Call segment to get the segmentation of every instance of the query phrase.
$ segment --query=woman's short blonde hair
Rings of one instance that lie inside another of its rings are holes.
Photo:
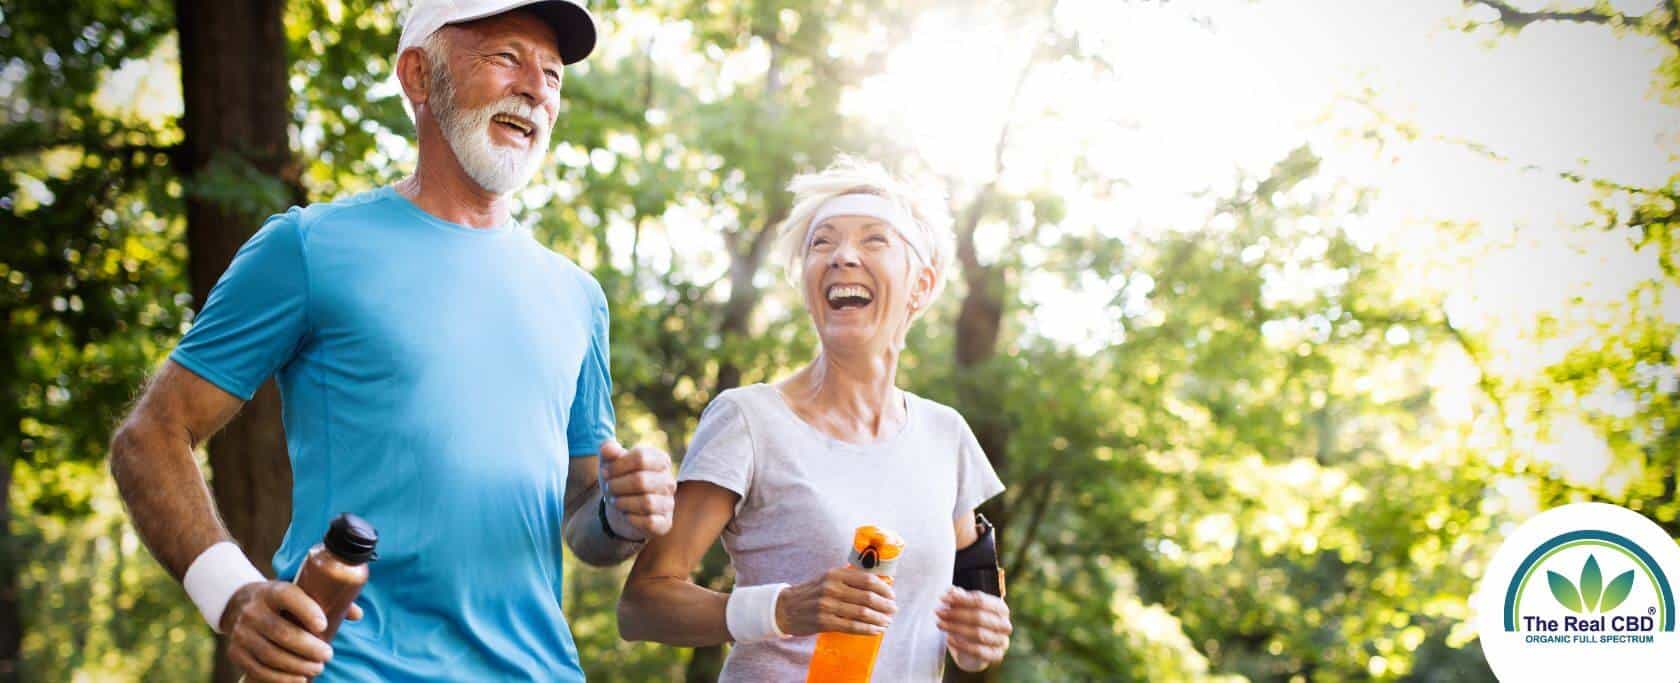
[[[919,231],[929,247],[928,262],[934,273],[934,285],[927,298],[912,316],[912,320],[924,313],[943,290],[948,267],[954,251],[951,217],[944,194],[926,184],[918,184],[894,175],[878,163],[841,154],[831,165],[819,172],[801,174],[791,181],[788,188],[795,196],[794,206],[779,228],[789,279],[799,282],[811,221],[820,207],[830,199],[846,194],[870,194],[885,198],[906,211],[915,224],[896,227],[907,232]]]

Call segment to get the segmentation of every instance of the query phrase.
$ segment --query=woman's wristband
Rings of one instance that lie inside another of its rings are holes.
[[[788,637],[779,628],[776,618],[776,606],[780,593],[789,586],[783,583],[752,586],[738,586],[730,593],[726,608],[726,621],[728,630],[735,643],[764,642]]]
[[[224,541],[214,544],[199,554],[189,567],[183,578],[183,586],[191,599],[214,631],[221,634],[221,618],[231,598],[242,586],[267,580],[259,570],[252,565],[236,544]]]

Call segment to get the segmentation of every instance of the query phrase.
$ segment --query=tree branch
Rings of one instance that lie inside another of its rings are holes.
[[[1031,517],[1018,544],[1012,561],[1007,564],[1006,575],[1020,577],[1025,566],[1030,546],[1035,542],[1044,517],[1054,495],[1055,483],[1051,477],[1043,477],[1032,483],[1037,484],[1040,493],[1031,512]]]
[[[1680,25],[1676,24],[1677,3],[1669,1],[1665,10],[1655,10],[1643,15],[1630,15],[1609,9],[1605,6],[1569,10],[1555,9],[1527,11],[1515,7],[1504,0],[1463,0],[1466,7],[1480,6],[1490,8],[1498,14],[1496,23],[1513,32],[1517,32],[1534,23],[1551,22],[1628,26],[1659,38],[1680,50]],[[1478,23],[1471,26],[1484,25]]]
[[[79,136],[54,136],[27,140],[6,140],[0,144],[0,158],[8,158],[40,153],[59,147],[73,147],[82,149],[85,153],[102,155],[127,157],[137,153],[152,154],[163,154],[169,157],[172,164],[182,148],[180,144],[133,144],[112,142],[102,137]]]
[[[1452,339],[1464,352],[1478,372],[1477,386],[1480,392],[1493,404],[1501,432],[1505,438],[1507,449],[1514,449],[1515,438],[1508,421],[1509,413],[1504,397],[1499,391],[1481,347],[1452,322],[1447,312],[1442,310],[1442,326]]]
[[[1599,8],[1590,8],[1574,10],[1550,10],[1528,11],[1521,10],[1502,0],[1464,0],[1467,6],[1481,5],[1495,10],[1499,15],[1498,23],[1517,31],[1535,22],[1559,22],[1605,24],[1615,23],[1636,24],[1642,21],[1644,17],[1635,17]]]

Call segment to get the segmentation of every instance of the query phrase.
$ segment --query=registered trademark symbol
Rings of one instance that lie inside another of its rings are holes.
[[[1650,616],[1656,614],[1657,609],[1653,606],[1649,607],[1648,606],[1647,612]]]

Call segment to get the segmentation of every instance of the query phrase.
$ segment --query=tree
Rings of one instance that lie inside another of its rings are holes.
[[[1589,321],[1567,321],[1551,314],[1535,322],[1535,343],[1576,338],[1584,325],[1590,328],[1584,340],[1534,377],[1504,377],[1491,367],[1485,341],[1471,333],[1459,332],[1460,341],[1485,374],[1482,388],[1492,409],[1504,420],[1516,405],[1531,405],[1540,440],[1581,425],[1602,439],[1613,457],[1611,480],[1579,481],[1528,453],[1535,440],[1520,438],[1507,427],[1502,434],[1509,456],[1504,471],[1537,475],[1537,493],[1543,507],[1584,500],[1614,503],[1643,513],[1680,539],[1680,386],[1675,380],[1680,326],[1662,312],[1680,292],[1676,228],[1680,220],[1680,173],[1658,186],[1638,187],[1596,178],[1579,171],[1564,169],[1551,171],[1565,180],[1593,188],[1600,197],[1594,204],[1599,219],[1579,228],[1621,235],[1627,239],[1629,263],[1646,255],[1656,259],[1659,274],[1630,288],[1623,301]],[[1493,12],[1492,20],[1465,20],[1464,31],[1495,30],[1513,40],[1530,25],[1568,23],[1630,32],[1657,42],[1666,55],[1653,80],[1664,103],[1680,104],[1680,5],[1668,0],[1644,14],[1631,15],[1606,5],[1527,11],[1496,0],[1465,0],[1466,7]],[[1594,398],[1613,394],[1627,406],[1610,406]],[[1481,150],[1492,158],[1503,160],[1495,150]]]
[[[0,207],[9,229],[0,251],[6,286],[0,290],[0,314],[7,326],[0,363],[0,423],[8,436],[0,448],[0,490],[8,501],[0,515],[0,679],[52,678],[54,673],[19,661],[26,634],[60,623],[53,611],[39,608],[63,602],[42,599],[32,560],[44,540],[38,516],[82,517],[89,514],[94,492],[72,483],[98,471],[104,433],[139,380],[151,337],[172,334],[181,317],[169,294],[180,273],[167,265],[141,267],[146,255],[170,250],[166,226],[146,215],[146,206],[169,204],[166,193],[137,189],[167,178],[174,147],[168,136],[95,100],[94,91],[107,69],[150,53],[170,29],[156,2],[103,3],[98,6],[43,9],[0,2],[0,51],[6,104],[0,112]],[[157,601],[120,590],[114,599],[147,616],[160,616]],[[55,640],[73,652],[94,636],[81,627]],[[131,642],[148,631],[139,626],[108,631],[117,642]]]
[[[182,175],[200,190],[186,194],[186,220],[190,278],[194,301],[201,306],[240,246],[276,207],[303,199],[286,131],[290,120],[283,0],[201,1],[177,0],[176,11],[185,111],[182,117]],[[270,558],[279,545],[291,513],[291,472],[281,420],[279,391],[270,379],[230,422],[208,442],[212,489],[222,519],[240,545],[266,575],[275,575]],[[237,681],[241,672],[224,654],[216,663],[214,680]],[[217,195],[217,183],[233,193]],[[225,654],[225,638],[217,649]],[[242,202],[233,198],[248,193]]]

